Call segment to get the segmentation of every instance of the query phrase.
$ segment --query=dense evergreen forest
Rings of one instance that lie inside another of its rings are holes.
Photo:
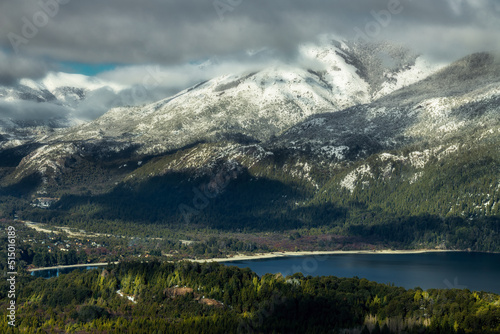
[[[156,157],[151,157],[140,166],[123,158],[111,161],[83,160],[44,186],[51,196],[60,199],[48,208],[36,208],[30,204],[41,181],[35,174],[20,181],[12,186],[0,185],[0,217],[13,218],[16,214],[22,219],[46,223],[56,226],[68,226],[96,232],[135,236],[150,236],[165,237],[173,231],[210,229],[227,232],[282,232],[299,230],[304,234],[314,230],[345,237],[361,238],[365,243],[401,249],[435,247],[466,250],[499,252],[500,214],[500,155],[498,149],[499,140],[489,141],[482,140],[466,153],[460,151],[444,154],[430,154],[423,168],[408,162],[415,159],[415,152],[427,152],[433,149],[424,143],[385,153],[393,159],[388,162],[376,154],[359,161],[339,164],[333,167],[314,162],[313,157],[295,156],[275,149],[273,156],[233,174],[226,173],[222,188],[214,192],[207,190],[217,174],[217,166],[207,174],[198,175],[191,169],[165,170],[166,166],[218,144],[204,143]],[[289,166],[303,166],[310,163],[309,178],[293,170]],[[354,174],[356,180],[346,189],[344,181]],[[371,173],[360,174],[359,170],[369,170]]]
[[[19,205],[12,197],[4,201],[4,211],[14,212],[10,207],[17,207],[23,218],[59,226],[71,226],[91,231],[131,235],[160,235],[163,228],[178,229],[207,228],[225,231],[244,231],[248,232],[306,230],[321,228],[324,232],[345,236],[359,237],[372,244],[382,244],[397,248],[445,247],[449,249],[469,249],[477,251],[500,251],[498,240],[500,231],[498,177],[498,157],[495,152],[486,149],[481,154],[456,157],[431,165],[416,183],[400,182],[408,175],[414,175],[415,169],[401,164],[392,165],[392,179],[385,178],[377,161],[372,163],[373,178],[362,182],[351,191],[338,187],[347,172],[340,172],[328,180],[319,191],[313,191],[299,182],[271,172],[265,177],[257,176],[265,170],[246,171],[228,184],[224,191],[212,198],[200,197],[209,178],[190,180],[190,174],[172,173],[155,177],[142,182],[123,182],[105,194],[62,195],[61,200],[48,210]],[[486,196],[489,200],[483,205],[480,199]]]
[[[489,293],[460,290],[422,290],[418,288],[409,290],[356,278],[314,277],[297,274],[286,277],[269,274],[259,277],[253,271],[213,263],[203,264],[188,262],[127,262],[101,270],[75,271],[57,278],[45,279],[24,275],[18,278],[16,328],[9,327],[4,320],[1,324],[0,332],[7,333],[261,333],[498,333],[500,329],[500,296]],[[0,306],[3,314],[7,306],[7,282],[3,279],[0,289]]]

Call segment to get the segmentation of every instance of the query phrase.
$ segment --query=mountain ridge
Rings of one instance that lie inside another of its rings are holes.
[[[199,212],[188,219],[191,224],[227,229],[234,225],[258,230],[325,227],[339,234],[358,235],[383,240],[389,223],[415,236],[415,242],[442,243],[444,239],[456,240],[455,230],[450,230],[449,219],[459,219],[459,225],[467,229],[468,218],[473,220],[472,227],[487,221],[483,237],[477,243],[468,239],[477,249],[492,249],[482,241],[493,240],[496,232],[494,220],[499,214],[500,186],[495,183],[500,176],[499,128],[500,96],[497,59],[493,54],[481,53],[466,57],[424,78],[367,103],[353,102],[360,97],[355,94],[350,107],[331,111],[332,103],[322,95],[335,86],[324,82],[327,75],[311,69],[292,73],[289,67],[278,67],[237,75],[220,77],[185,90],[177,95],[143,107],[118,108],[87,124],[39,137],[34,146],[19,154],[17,162],[2,168],[2,183],[5,190],[34,175],[41,179],[27,194],[34,197],[43,195],[62,199],[44,212],[29,209],[34,220],[56,213],[51,219],[72,215],[96,228],[96,223],[117,219],[126,223],[132,216],[137,222],[181,226],[186,223],[186,212]],[[412,225],[402,225],[406,220],[420,225],[432,220],[433,233],[441,233],[437,239],[413,229]],[[201,211],[190,204],[198,192],[212,194]],[[255,111],[242,102],[250,96],[257,97]],[[389,240],[400,244],[407,236],[400,234]],[[311,95],[305,97],[303,87],[310,87]],[[324,108],[314,108],[316,100],[322,101]],[[366,82],[367,95],[371,86]]]

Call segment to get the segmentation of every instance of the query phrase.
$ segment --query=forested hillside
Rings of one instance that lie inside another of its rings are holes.
[[[359,238],[365,244],[397,248],[442,248],[481,251],[500,251],[500,128],[499,57],[493,53],[472,54],[407,85],[396,85],[380,96],[369,96],[371,83],[379,88],[389,83],[378,77],[383,73],[365,52],[341,53],[348,45],[334,44],[315,50],[313,56],[338,65],[340,69],[324,72],[271,68],[246,75],[221,77],[192,87],[173,97],[142,107],[114,109],[94,121],[35,139],[31,142],[0,150],[0,217],[21,219],[96,232],[110,232],[123,235],[146,234],[161,236],[173,231],[208,229],[230,232],[288,232],[333,234],[339,237]],[[353,96],[344,106],[338,92],[354,94],[352,84],[364,82],[366,91],[359,102]],[[407,75],[417,61],[404,52],[403,65],[393,69],[399,75]],[[325,103],[325,93],[333,104],[332,110],[314,103],[318,98]],[[387,45],[380,45],[378,51],[388,48],[394,58],[399,54]],[[370,68],[376,72],[371,76],[366,73]]]
[[[15,329],[2,322],[1,333],[40,333],[44,332],[89,333],[346,333],[498,333],[500,329],[500,297],[494,294],[464,290],[409,290],[356,278],[308,277],[298,274],[286,277],[270,274],[259,277],[248,269],[240,269],[217,264],[200,264],[187,262],[171,263],[144,263],[132,262],[111,266],[103,270],[77,271],[48,280],[27,276],[19,277],[17,325]],[[0,304],[2,310],[6,310],[6,280],[1,283]]]
[[[228,167],[222,162],[199,173],[182,166],[193,165],[201,152],[212,149],[214,145],[204,144],[165,156],[153,159],[124,177],[124,181],[108,192],[99,194],[62,195],[60,200],[48,209],[24,208],[20,211],[26,219],[60,225],[77,227],[91,231],[123,234],[140,233],[146,227],[153,236],[164,228],[181,230],[186,227],[219,229],[231,232],[240,231],[282,231],[321,228],[324,232],[361,238],[367,242],[401,249],[435,247],[484,251],[500,251],[498,240],[500,229],[500,165],[497,140],[488,139],[472,148],[467,143],[445,146],[436,151],[422,146],[373,155],[363,160],[330,168],[312,165],[306,175],[298,173],[308,161],[275,154],[246,168],[236,166]]]

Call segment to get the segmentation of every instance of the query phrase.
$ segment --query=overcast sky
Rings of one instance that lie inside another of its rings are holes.
[[[8,67],[0,65],[1,76],[28,75],[31,71],[35,76],[51,67],[40,62],[76,62],[96,64],[149,64],[178,65],[217,55],[221,56],[235,54],[250,49],[273,48],[286,55],[299,43],[313,39],[320,33],[335,33],[349,39],[356,37],[355,27],[365,31],[366,25],[375,20],[371,12],[385,10],[396,0],[174,0],[18,0],[0,2],[0,45],[4,51],[1,60],[3,64],[6,56],[14,57],[11,39],[15,39],[22,64]],[[392,16],[388,25],[382,28],[378,37],[406,42],[422,52],[431,53],[435,56],[452,59],[472,52],[496,48],[500,41],[500,0],[400,0],[399,13]],[[39,26],[37,33],[22,34],[26,20]],[[40,3],[52,4],[57,1],[61,2],[58,9],[48,6],[51,16],[40,13],[42,9]],[[37,69],[26,70],[26,59],[33,57]],[[16,35],[25,39],[16,39]]]
[[[224,63],[209,75],[245,66],[255,61],[247,56],[249,50],[269,49],[273,59],[291,58],[298,44],[314,40],[319,34],[332,33],[348,39],[359,37],[360,30],[370,38],[393,40],[407,44],[416,50],[440,61],[451,61],[474,52],[498,49],[500,44],[500,0],[209,0],[5,0],[0,2],[0,85],[11,85],[21,78],[40,78],[49,70],[73,71],[92,75],[105,70],[100,75],[108,79],[132,83],[146,67],[159,69],[168,75],[167,86],[175,81],[179,85],[188,84],[197,78],[195,66],[207,59],[222,59]],[[379,13],[379,24],[373,13]],[[387,16],[389,8],[393,13]]]

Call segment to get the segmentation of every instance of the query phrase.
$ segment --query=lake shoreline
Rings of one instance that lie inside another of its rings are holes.
[[[198,263],[215,262],[221,263],[226,262],[248,261],[254,260],[271,259],[291,257],[317,256],[330,255],[340,255],[363,254],[374,254],[392,255],[414,254],[433,253],[456,252],[467,252],[469,251],[456,250],[426,249],[422,249],[418,250],[357,250],[343,251],[339,250],[335,251],[311,251],[281,252],[259,253],[255,255],[245,255],[241,254],[226,258],[195,259],[183,259],[185,260]]]
[[[377,254],[382,255],[404,255],[432,253],[462,252],[467,253],[475,253],[500,254],[495,252],[480,252],[461,250],[424,249],[412,250],[394,250],[387,249],[383,250],[354,250],[344,251],[340,250],[334,251],[299,251],[293,252],[289,251],[262,253],[258,253],[254,255],[248,255],[240,254],[225,258],[219,258],[197,259],[185,258],[173,261],[187,261],[199,263],[206,263],[213,262],[220,263],[257,260],[284,258],[313,256],[336,255],[351,255],[358,254],[373,255]],[[101,267],[106,266],[110,263],[92,263],[43,267],[27,269],[28,272],[73,268],[86,267],[92,267],[96,266]],[[113,262],[110,264],[117,264],[120,262]]]
[[[62,265],[49,267],[45,267],[33,268],[27,269],[28,272],[34,272],[48,270],[66,269],[71,268],[75,268],[96,267],[100,267],[109,265],[110,263],[104,262],[100,263],[90,263],[82,264],[66,265]],[[117,264],[120,262],[112,262],[111,264]]]

